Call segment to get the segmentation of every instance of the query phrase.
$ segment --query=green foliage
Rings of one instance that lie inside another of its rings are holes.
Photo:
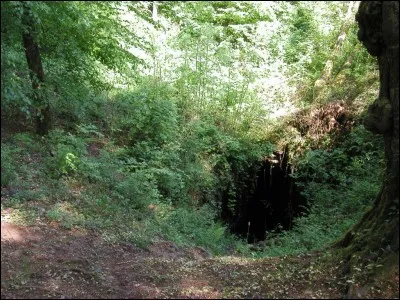
[[[40,174],[42,167],[39,165],[32,170],[30,165],[35,165],[37,161],[41,162],[41,156],[36,154],[38,152],[42,152],[44,148],[42,144],[36,140],[34,135],[30,133],[15,133],[8,142],[2,142],[2,148],[1,152],[2,158],[1,162],[2,170],[2,186],[5,185],[17,186],[22,185],[23,189],[29,187],[24,183],[34,178]]]
[[[54,149],[55,154],[54,157],[50,157],[46,162],[47,168],[49,173],[56,177],[59,177],[63,175],[70,175],[78,171],[81,164],[80,156],[81,157],[86,154],[86,149],[84,141],[70,133],[67,133],[60,129],[55,129],[49,133],[48,137],[48,141],[49,147]]]
[[[79,174],[81,178],[85,178],[88,181],[92,183],[99,183],[103,184],[107,187],[114,187],[120,182],[122,175],[120,171],[123,165],[122,164],[118,157],[118,152],[112,152],[105,150],[100,150],[99,156],[95,157],[91,157],[85,156],[81,158],[81,162],[79,170]]]
[[[319,249],[343,235],[349,227],[357,222],[372,203],[377,194],[383,179],[384,160],[383,155],[383,139],[374,135],[362,126],[357,126],[347,135],[342,144],[332,151],[316,150],[309,150],[301,159],[298,164],[298,169],[295,174],[296,184],[302,190],[302,194],[308,199],[308,206],[304,215],[297,218],[293,229],[280,234],[267,233],[269,237],[267,243],[275,247],[265,250],[267,255],[279,255],[304,252],[314,249]]]
[[[39,44],[44,46],[42,53],[44,57],[50,60],[63,60],[62,68],[52,69],[58,65],[49,65],[49,72],[57,76],[68,76],[74,82],[81,80],[88,82],[95,88],[102,89],[102,85],[108,83],[100,73],[103,68],[123,72],[128,62],[131,66],[137,63],[137,58],[123,48],[129,45],[138,45],[140,41],[120,22],[118,11],[118,3],[104,2],[86,4],[81,2],[54,4],[40,2],[32,5],[32,9],[38,18],[38,22],[44,27],[44,31],[39,36]],[[62,49],[57,43],[62,38],[65,42]],[[120,43],[125,44],[122,48]]]
[[[12,150],[6,145],[1,144],[1,187],[6,186],[13,182],[17,175],[15,171],[15,166],[13,165]]]
[[[4,44],[2,39],[1,50],[1,95],[1,106],[5,114],[10,114],[18,112],[22,112],[27,118],[31,118],[32,108],[31,86],[28,80],[28,72],[24,71],[26,63],[24,60],[25,58],[21,47],[9,48]]]
[[[313,48],[312,40],[305,38],[315,34],[316,28],[314,24],[314,19],[312,11],[308,7],[303,7],[299,5],[296,10],[289,25],[292,29],[292,33],[289,39],[289,43],[287,46],[284,56],[284,61],[289,64],[292,64],[297,62]]]
[[[378,188],[382,163],[381,141],[373,137],[360,126],[354,128],[335,149],[325,149],[333,137],[324,135],[316,144],[277,118],[297,107],[315,105],[314,82],[321,77],[328,58],[333,61],[332,77],[321,96],[325,102],[342,99],[351,104],[376,78],[375,63],[357,41],[355,24],[351,25],[340,52],[332,56],[347,4],[338,2],[261,2],[219,1],[159,2],[159,20],[152,20],[147,2],[57,2],[28,2],[35,24],[35,37],[39,45],[45,74],[45,83],[40,91],[53,109],[55,128],[44,141],[26,133],[14,134],[10,142],[2,145],[2,187],[16,184],[19,189],[11,198],[15,205],[38,201],[48,204],[47,218],[59,222],[66,227],[79,226],[99,229],[108,241],[128,241],[143,247],[158,239],[169,239],[180,245],[200,245],[220,255],[234,249],[249,256],[248,246],[227,232],[227,225],[219,221],[223,207],[233,216],[241,211],[240,197],[244,192],[251,193],[258,164],[276,148],[273,143],[290,147],[297,169],[294,178],[308,201],[307,214],[298,218],[292,232],[268,232],[270,248],[262,254],[274,255],[301,252],[321,247],[347,230],[370,203]],[[23,30],[21,23],[22,3],[13,1],[1,2],[1,113],[10,121],[21,112],[28,124],[35,118],[32,88],[21,38]]]
[[[62,226],[63,226],[68,229],[70,229],[75,225],[79,225],[84,224],[85,220],[84,216],[76,211],[72,206],[67,203],[57,203],[59,204],[55,204],[53,208],[47,211],[46,215],[50,220],[54,220],[60,222]]]
[[[161,146],[166,143],[173,141],[176,137],[177,129],[177,112],[171,96],[174,92],[166,85],[162,84],[135,90],[134,92],[126,92],[117,94],[112,105],[112,111],[118,118],[110,124],[112,130],[124,144],[133,144],[145,141],[151,142],[155,146]]]
[[[153,203],[157,203],[160,196],[156,187],[155,181],[151,173],[144,171],[139,171],[131,174],[117,185],[116,188],[117,193],[122,196],[120,201],[123,206],[135,209],[144,209],[148,205]]]
[[[298,166],[299,170],[297,172],[293,177],[298,181],[300,186],[303,181],[306,185],[311,182],[330,183],[337,183],[340,178],[341,169],[342,171],[349,162],[349,158],[341,148],[329,151],[321,150],[311,150],[307,152],[303,158],[299,161]]]
[[[166,238],[175,242],[179,245],[192,246],[200,245],[201,246],[211,250],[215,254],[221,254],[225,252],[235,244],[236,240],[234,237],[227,235],[225,226],[218,222],[214,221],[217,215],[215,209],[207,205],[205,205],[198,209],[188,208],[183,207],[167,211],[163,210],[157,211],[156,215],[157,223],[161,232]]]
[[[99,138],[103,138],[104,136],[99,130],[99,129],[96,125],[92,124],[84,124],[80,125],[77,125],[77,134],[81,135],[81,136],[89,138],[90,137]]]
[[[357,80],[359,84],[363,87],[362,82],[366,79],[365,76],[368,72],[372,72],[377,69],[376,59],[368,54],[366,50],[360,43],[357,38],[358,27],[355,23],[350,26],[346,39],[343,42],[342,48],[335,62],[333,70],[333,74],[337,75],[341,72],[346,72],[346,76],[350,79]]]
[[[45,74],[45,98],[53,107],[54,103],[57,112],[71,117],[85,113],[87,109],[82,109],[86,101],[96,101],[92,93],[110,89],[113,84],[132,71],[140,60],[127,48],[134,46],[146,48],[145,42],[134,35],[132,30],[128,29],[120,18],[119,10],[124,3],[111,2],[87,3],[79,2],[54,4],[50,2],[39,1],[28,3],[35,25],[35,38],[40,48],[40,53]],[[2,41],[1,45],[2,59],[1,75],[2,81],[1,90],[2,106],[7,112],[19,109],[30,119],[32,112],[32,90],[22,43],[22,33],[24,29],[21,24],[22,4],[14,1],[2,4]]]

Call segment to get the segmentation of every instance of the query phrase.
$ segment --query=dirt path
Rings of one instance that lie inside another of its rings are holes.
[[[207,253],[200,248],[182,249],[169,242],[161,242],[151,245],[146,251],[127,244],[110,245],[105,243],[98,235],[90,232],[62,229],[55,225],[46,225],[27,227],[1,222],[1,298],[8,298],[193,298],[215,298],[228,297],[273,298],[339,297],[340,293],[327,282],[318,282],[320,288],[317,292],[309,275],[303,274],[301,270],[308,270],[312,262],[310,257],[299,258],[283,261],[278,258],[266,260],[255,260],[236,257],[208,257]],[[288,277],[281,278],[282,273]]]
[[[339,266],[335,268],[320,268],[317,262],[319,254],[313,254],[301,256],[263,259],[253,259],[230,256],[218,257],[211,257],[201,248],[182,249],[169,242],[161,242],[153,244],[146,250],[139,249],[129,244],[107,244],[95,233],[75,229],[69,230],[61,228],[56,224],[44,224],[31,227],[19,226],[1,221],[1,299],[20,298],[56,298],[61,299],[84,298],[342,298],[343,286],[338,274]],[[359,296],[363,297],[362,290],[358,290]]]

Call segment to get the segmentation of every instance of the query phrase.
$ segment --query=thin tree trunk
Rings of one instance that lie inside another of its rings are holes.
[[[37,126],[36,130],[39,135],[47,135],[51,125],[50,106],[45,100],[41,88],[43,87],[44,79],[44,73],[41,61],[40,53],[38,45],[35,40],[35,35],[34,22],[31,11],[27,2],[22,2],[23,10],[22,23],[24,27],[23,38],[23,43],[29,70],[30,70],[30,76],[34,92],[36,115],[36,122]]]
[[[158,16],[157,1],[153,1],[152,4],[152,18],[155,23],[159,22],[158,21]]]
[[[354,10],[358,8],[360,1],[349,1],[347,12],[345,18],[341,27],[341,31],[339,35],[333,52],[333,56],[336,56],[341,48],[342,45],[347,35],[349,28],[352,23],[352,18]]]
[[[348,30],[352,21],[351,17],[353,14],[354,9],[358,9],[359,1],[350,1],[348,5],[347,12],[342,24],[340,33],[338,37],[333,51],[330,58],[327,60],[321,76],[314,84],[314,98],[318,98],[318,94],[327,83],[330,79],[333,68],[333,63],[334,59],[338,54],[345,39],[347,35]]]

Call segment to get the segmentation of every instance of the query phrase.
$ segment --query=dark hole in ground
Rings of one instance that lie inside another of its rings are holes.
[[[251,184],[252,188],[245,189],[238,198],[235,212],[229,219],[225,218],[230,224],[231,231],[240,236],[247,239],[249,243],[255,243],[266,239],[266,231],[276,230],[278,232],[291,229],[293,225],[293,218],[305,211],[306,200],[300,194],[293,179],[289,176],[292,171],[292,167],[287,161],[287,155],[286,151],[276,151],[273,156],[265,160]],[[225,216],[229,215],[225,209]]]

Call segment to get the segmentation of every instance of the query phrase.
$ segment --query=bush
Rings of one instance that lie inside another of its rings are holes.
[[[115,190],[119,194],[120,198],[120,204],[125,207],[133,209],[143,209],[147,206],[151,204],[155,204],[159,202],[160,195],[157,189],[157,185],[153,175],[146,170],[141,170],[128,175],[125,179],[116,186]]]
[[[139,89],[135,91],[120,93],[115,96],[115,100],[111,105],[113,113],[118,117],[112,120],[109,125],[113,132],[113,135],[119,139],[120,143],[132,145],[136,143],[145,141],[155,146],[161,146],[167,143],[175,140],[179,131],[177,125],[178,116],[176,107],[173,101],[170,101],[170,92],[166,86],[162,85],[155,85],[152,89],[148,87]]]
[[[226,226],[225,226],[218,222],[214,221],[216,218],[218,213],[215,209],[208,205],[205,205],[198,209],[194,209],[190,207],[186,207],[177,208],[166,213],[162,210],[157,213],[158,226],[160,227],[161,232],[166,238],[175,242],[179,245],[192,246],[201,246],[211,250],[215,254],[220,254],[224,253],[229,249],[235,247],[237,240],[234,236],[228,234]]]
[[[86,179],[91,183],[97,183],[102,184],[106,187],[111,190],[125,177],[121,169],[122,169],[123,165],[119,157],[120,153],[120,149],[113,147],[112,142],[109,142],[106,149],[101,149],[98,156],[94,157],[86,156],[82,157],[80,166],[79,171],[80,176]],[[113,149],[113,152],[108,150]]]
[[[12,156],[12,151],[7,145],[3,144],[1,146],[1,187],[9,185],[15,178],[16,178],[17,174],[15,171],[15,167],[13,164],[14,160]]]
[[[264,251],[266,255],[283,255],[304,252],[314,249],[318,249],[339,238],[351,226],[357,222],[372,203],[376,196],[381,185],[384,167],[383,150],[383,142],[381,137],[377,137],[365,130],[363,126],[357,126],[335,150],[330,151],[322,150],[308,150],[298,163],[298,169],[295,175],[297,185],[301,188],[303,196],[308,200],[307,214],[295,219],[293,230],[279,234],[267,231],[267,244],[275,246]]]
[[[56,129],[51,131],[48,136],[48,146],[54,150],[55,155],[47,160],[46,164],[48,171],[52,176],[59,177],[63,175],[71,175],[75,173],[79,170],[81,163],[81,157],[86,154],[86,147],[83,139],[77,137],[60,129]]]

